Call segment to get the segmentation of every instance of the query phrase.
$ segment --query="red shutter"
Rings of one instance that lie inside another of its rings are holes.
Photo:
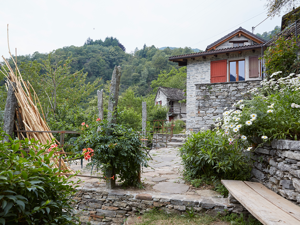
[[[249,78],[255,78],[259,77],[258,62],[258,56],[253,56],[255,57],[249,57]]]
[[[217,61],[211,61],[211,83],[227,82],[227,60],[219,60]]]

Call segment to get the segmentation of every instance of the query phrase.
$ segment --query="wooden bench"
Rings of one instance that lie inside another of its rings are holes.
[[[260,183],[243,181],[229,180],[221,180],[223,184],[232,195],[238,201],[255,217],[262,223],[266,225],[282,225],[280,224],[289,225],[300,225],[300,207],[278,195],[261,184]]]

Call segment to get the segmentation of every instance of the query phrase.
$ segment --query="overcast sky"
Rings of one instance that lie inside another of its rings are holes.
[[[32,54],[36,51],[44,53],[66,46],[82,46],[88,37],[94,39],[104,39],[109,36],[116,37],[126,48],[126,52],[131,53],[136,47],[141,49],[143,45],[161,47],[165,46],[198,48],[204,50],[206,46],[235,29],[241,26],[249,31],[267,17],[266,0],[148,0],[51,0],[0,0],[1,5],[0,22],[0,55],[8,56],[6,24],[9,24],[10,46],[12,53],[16,47],[19,55]],[[276,17],[265,21],[255,29],[255,34],[273,30],[276,25],[281,25],[281,17]]]

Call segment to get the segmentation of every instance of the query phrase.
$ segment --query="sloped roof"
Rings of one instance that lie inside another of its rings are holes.
[[[251,37],[254,39],[257,39],[263,43],[266,42],[265,40],[259,37],[252,33],[241,27],[239,27],[239,28],[233,31],[219,39],[211,44],[207,46],[206,51],[214,46],[219,44],[221,42],[227,39],[228,38],[229,38],[233,35],[237,33],[242,32]],[[259,44],[261,44],[260,42]]]
[[[166,95],[168,99],[173,100],[182,100],[186,99],[186,96],[184,96],[184,90],[175,88],[161,87],[159,87],[157,93],[160,91],[161,91]]]
[[[202,52],[192,53],[181,55],[173,56],[169,57],[169,61],[172,61],[176,59],[180,59],[191,58],[200,56],[213,55],[223,53],[239,51],[244,50],[248,50],[253,49],[260,48],[264,45],[262,44],[252,44],[254,45],[249,45],[243,46],[226,48],[222,49],[218,49],[209,51]]]

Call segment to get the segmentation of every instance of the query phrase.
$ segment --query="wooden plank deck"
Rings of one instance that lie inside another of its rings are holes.
[[[262,223],[266,225],[300,225],[300,207],[297,206],[258,183],[252,182],[247,182],[231,180],[222,180],[223,184],[234,197],[255,217]]]

